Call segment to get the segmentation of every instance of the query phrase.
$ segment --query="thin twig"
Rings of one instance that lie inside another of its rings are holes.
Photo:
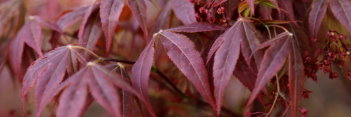
[[[128,64],[133,64],[136,62],[126,60],[122,60],[109,58],[99,58],[104,61],[117,62]]]
[[[276,104],[280,93],[280,88],[279,79],[276,75],[277,92],[275,92],[275,97],[272,105],[269,111],[265,116],[266,117],[268,117],[272,112]]]

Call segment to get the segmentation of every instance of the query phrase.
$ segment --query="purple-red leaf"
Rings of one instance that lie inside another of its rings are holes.
[[[60,17],[58,21],[56,22],[58,26],[59,26],[61,30],[64,30],[68,27],[74,24],[83,18],[85,14],[89,9],[91,7],[87,6],[86,7],[82,7],[74,10],[68,13],[67,13]]]
[[[88,77],[92,76],[92,72],[88,72],[88,68],[83,68],[83,69],[72,76],[68,81],[71,81],[69,82],[65,82],[64,84],[67,88],[65,89],[61,95],[59,100],[59,104],[56,112],[56,116],[59,117],[80,117],[83,113],[86,105],[88,93]],[[55,94],[56,95],[58,91],[56,91]]]
[[[93,62],[89,62],[85,67],[81,69],[73,75],[63,82],[58,85],[57,88],[51,91],[51,98],[46,100],[49,102],[53,99],[52,97],[56,96],[59,92],[63,92],[59,98],[59,102],[58,109],[55,116],[62,117],[80,117],[86,108],[87,97],[89,92],[90,91],[93,98],[103,107],[109,112],[113,114],[114,116],[119,117],[121,116],[121,106],[120,102],[119,91],[117,88],[120,88],[135,96],[143,102],[153,117],[156,117],[151,107],[142,96],[125,81],[120,76]]]
[[[46,54],[42,57],[35,61],[28,69],[25,75],[23,83],[22,92],[23,98],[34,85],[36,87],[35,92],[36,101],[37,105],[37,111],[36,115],[39,116],[44,108],[50,101],[54,96],[53,92],[59,85],[63,80],[66,73],[72,73],[79,65],[79,63],[85,63],[85,60],[75,49],[68,46],[64,46],[56,49]]]
[[[239,57],[240,51],[240,43],[241,43],[243,34],[242,25],[241,21],[237,21],[234,25],[223,34],[216,40],[223,40],[222,44],[217,48],[219,49],[215,52],[214,59],[213,69],[214,85],[214,95],[216,99],[216,106],[217,104],[216,111],[218,113],[220,113],[222,101],[222,98],[224,94],[224,91],[228,83],[236,65]]]
[[[200,53],[195,49],[195,45],[194,44],[190,39],[183,35],[172,32],[165,31],[161,31],[157,34],[161,37],[160,40],[163,46],[166,50],[169,57],[178,68],[190,81],[195,87],[202,97],[214,108],[215,108],[215,104],[213,98],[210,88],[208,76],[203,59],[201,57]]]
[[[252,69],[245,61],[244,57],[240,56],[238,60],[237,64],[233,73],[234,76],[237,77],[240,82],[251,91],[254,89],[255,82],[257,77],[257,70]]]
[[[86,13],[84,17],[84,19],[79,31],[79,43],[82,44],[86,45],[87,48],[91,50],[94,49],[98,39],[99,39],[102,34],[101,23],[98,14],[98,8],[99,4],[97,3],[96,3],[92,5]]]
[[[192,3],[188,0],[171,0],[171,5],[177,18],[183,22],[185,24],[191,24],[197,22],[196,19],[195,15],[195,11],[194,4]]]
[[[154,47],[155,39],[153,38],[148,44],[140,55],[138,59],[135,63],[132,68],[132,71],[131,80],[134,87],[147,101],[149,101],[148,94],[148,83],[151,70],[154,58],[155,49]]]
[[[220,30],[224,30],[224,27],[216,25],[205,23],[192,23],[192,24],[181,26],[169,29],[167,29],[167,31],[178,32],[192,33],[201,32],[215,31]]]
[[[42,38],[42,33],[40,25],[35,21],[30,18],[30,20],[22,27],[17,35],[12,41],[10,44],[9,49],[9,53],[10,61],[11,65],[14,70],[17,77],[21,78],[23,74],[22,71],[21,64],[22,66],[22,60],[24,48],[25,44],[32,48],[39,56],[42,56],[41,48]]]
[[[293,42],[293,40],[290,40],[291,42],[292,51],[289,56],[289,69],[288,73],[289,77],[289,91],[290,99],[289,106],[290,104],[289,111],[291,117],[297,117],[299,112],[299,105],[301,102],[303,94],[303,89],[305,80],[304,71],[304,66],[300,51],[299,47],[298,47],[297,43]]]
[[[256,82],[255,83],[255,87],[252,92],[250,98],[248,102],[248,106],[249,104],[250,106],[259,93],[265,86],[279,71],[283,66],[291,50],[291,43],[292,37],[291,33],[287,32],[285,32],[278,35],[276,36],[279,37],[274,39],[275,42],[271,44],[267,50],[266,50],[260,66],[259,69]],[[265,42],[261,45],[266,46]]]
[[[113,37],[113,35],[114,31],[116,27],[120,16],[124,6],[123,0],[102,0],[100,6],[100,17],[102,25],[102,29],[104,32],[106,40],[106,44],[107,52],[108,50],[109,52]]]
[[[343,26],[351,32],[351,2],[348,0],[330,0],[330,6],[331,10],[336,18],[338,19]]]
[[[251,57],[253,54],[254,59],[256,64],[259,65],[262,57],[262,53],[260,52],[259,51],[254,53],[254,52],[258,47],[260,43],[260,39],[261,41],[263,38],[259,31],[257,30],[256,29],[251,23],[247,22],[242,22],[242,29],[244,32],[244,33],[242,37],[243,39],[241,49],[242,49],[241,51],[244,58],[248,65],[250,65],[251,61]]]
[[[247,65],[248,68],[243,67],[239,68],[237,72],[241,70],[247,69],[256,70],[253,68],[249,67],[250,63],[251,55],[254,55],[255,62],[259,63],[261,56],[259,52],[253,54],[253,51],[257,49],[260,42],[259,41],[261,37],[258,31],[247,21],[245,19],[239,18],[239,20],[230,28],[225,32],[215,41],[210,50],[207,59],[207,63],[215,53],[213,69],[214,83],[214,94],[216,98],[216,102],[217,106],[216,111],[220,113],[221,102],[222,104],[222,98],[224,94],[224,91],[234,71],[241,52],[246,63],[240,63]],[[250,89],[253,87],[247,82],[242,82]],[[243,77],[239,76],[238,78],[242,81],[244,81]]]
[[[148,33],[147,20],[147,6],[145,0],[128,0],[128,4],[131,10],[133,15],[136,19],[144,33],[144,36],[147,37],[148,37]]]
[[[142,101],[152,116],[155,117],[155,113],[153,111],[151,106],[142,95],[141,95],[126,82],[123,80],[121,76],[113,73],[98,65],[93,64],[95,65],[91,65],[91,71],[93,73],[93,77],[90,78],[90,82],[89,86],[94,90],[92,92],[93,96],[98,102],[100,104],[105,108],[116,116],[121,116],[121,108],[120,99],[119,95],[117,91],[114,87],[117,87],[123,89],[128,92],[134,95]]]
[[[308,22],[309,26],[309,31],[312,38],[316,38],[321,24],[326,13],[328,5],[328,0],[315,0],[312,4],[311,10],[309,14]]]
[[[282,6],[280,7],[286,11],[286,14],[289,20],[294,21],[295,21],[295,15],[293,5],[292,6],[292,1],[290,0],[278,0],[279,6]]]

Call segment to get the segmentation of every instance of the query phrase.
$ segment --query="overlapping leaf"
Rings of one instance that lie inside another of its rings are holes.
[[[330,0],[329,3],[330,1],[330,6],[331,10],[336,18],[337,18],[344,27],[350,31],[351,31],[351,13],[350,15],[351,9],[351,2],[348,0]]]
[[[20,30],[16,37],[14,38],[10,44],[9,49],[9,54],[11,65],[15,72],[17,76],[17,77],[21,78],[23,74],[22,68],[21,68],[24,48],[25,44],[32,48],[39,56],[42,56],[41,48],[42,38],[42,33],[40,25],[36,22],[32,20],[29,20]]]
[[[128,92],[132,94],[138,98],[145,103],[148,109],[152,107],[146,103],[146,100],[134,89],[126,82],[122,80],[121,76],[108,71],[103,67],[95,63],[89,62],[86,67],[85,67],[62,83],[59,89],[55,91],[55,95],[62,90],[64,90],[60,98],[57,114],[58,117],[79,117],[84,110],[85,101],[89,92],[87,90],[91,91],[93,98],[103,107],[108,111],[117,117],[121,117],[121,106],[120,101],[119,92],[116,87],[123,89]],[[150,111],[152,116],[156,116],[155,115],[152,110],[148,110]],[[62,88],[66,86],[68,88]],[[74,102],[76,104],[70,104]]]
[[[265,51],[265,53],[258,71],[257,79],[255,83],[255,87],[252,92],[250,98],[248,102],[248,105],[252,104],[252,103],[259,93],[274,76],[279,72],[285,63],[291,50],[292,36],[292,34],[288,32],[285,32],[278,35],[273,39],[262,44],[260,48],[270,47]]]
[[[59,103],[56,113],[56,117],[80,117],[83,113],[85,108],[86,108],[88,92],[88,77],[94,75],[90,72],[88,72],[87,68],[83,68],[85,69],[82,69],[70,78],[67,82],[64,83],[65,85],[59,87],[59,90],[56,90],[53,95],[57,95],[57,93],[63,89],[65,89],[64,90],[61,95],[58,103]]]
[[[101,24],[98,13],[98,9],[99,3],[94,3],[94,4],[90,6],[84,17],[83,22],[79,30],[79,43],[82,44],[87,45],[85,46],[89,49],[93,49],[93,48],[96,44],[98,40],[102,34]]]
[[[132,71],[131,80],[134,87],[147,101],[149,101],[148,94],[148,85],[149,77],[150,73],[154,58],[155,50],[154,46],[155,40],[154,38],[153,38],[144,49],[142,53],[140,55],[138,59],[134,65],[133,64]]]
[[[166,50],[169,57],[178,68],[190,81],[195,87],[200,94],[211,106],[215,107],[215,103],[214,103],[212,94],[210,88],[208,76],[206,68],[204,63],[199,52],[197,51],[196,51],[194,43],[190,41],[190,39],[183,35],[167,31],[160,31],[159,34],[161,38],[160,39],[163,46]]]
[[[109,51],[112,42],[114,30],[116,28],[117,24],[118,21],[124,6],[124,4],[123,0],[102,0],[100,6],[100,17],[102,25],[102,29],[104,32],[106,40],[107,41],[106,44],[107,51]]]
[[[291,42],[292,51],[289,56],[289,69],[288,73],[289,77],[289,89],[290,103],[289,101],[290,107],[289,106],[290,111],[289,112],[291,117],[297,117],[299,112],[299,104],[300,104],[302,99],[305,79],[304,72],[304,66],[300,51],[299,47],[298,47],[297,43]]]
[[[222,100],[223,94],[224,96],[224,91],[228,83],[236,65],[240,54],[240,46],[241,46],[243,30],[241,30],[242,26],[242,25],[241,21],[237,21],[234,25],[223,34],[215,41],[222,40],[222,42],[218,49],[215,53],[214,58],[213,70],[214,84],[214,95],[216,99],[217,108],[216,109],[217,113],[219,113],[221,108]],[[214,47],[216,46],[211,46]]]
[[[147,37],[148,35],[148,31],[149,33],[147,25],[147,9],[146,0],[128,0],[128,4],[131,9],[133,15],[136,19],[139,25],[144,32],[144,36]]]
[[[56,23],[62,30],[64,30],[68,27],[74,24],[83,18],[85,14],[88,10],[91,7],[87,6],[86,7],[82,7],[74,10],[65,14],[64,14],[60,17]]]
[[[53,92],[59,85],[63,80],[66,74],[68,73],[72,74],[73,72],[77,71],[81,63],[85,63],[85,59],[74,49],[69,46],[63,46],[65,47],[60,47],[46,54],[42,57],[35,61],[28,69],[25,75],[22,88],[22,96],[24,97],[32,87],[35,87],[35,96],[37,107],[37,111],[36,115],[39,116],[44,108],[49,102],[53,97]]]
[[[223,28],[219,26],[210,25],[210,24],[199,23],[195,23],[189,25],[168,29],[164,31],[161,31],[155,35],[162,37],[161,38],[162,45],[166,48],[168,55],[175,64],[194,85],[195,87],[205,99],[207,101],[213,106],[214,106],[212,94],[209,88],[209,83],[206,69],[202,59],[199,53],[195,49],[193,42],[191,42],[186,36],[179,34],[173,32],[198,32],[218,30],[222,30]],[[140,93],[146,98],[148,98],[148,83],[150,72],[154,58],[155,48],[154,49],[155,38],[153,38],[148,44],[140,55],[137,61],[133,66],[132,71],[132,81],[133,85],[137,90]],[[209,29],[201,29],[206,26]]]
[[[278,0],[279,6],[282,6],[280,7],[286,11],[286,14],[289,20],[291,21],[295,21],[294,9],[292,3],[293,5],[292,1],[288,0]]]
[[[243,19],[240,18],[237,22],[217,39],[212,46],[210,50],[207,59],[207,63],[211,59],[214,54],[213,74],[214,78],[214,91],[216,100],[217,108],[216,110],[219,114],[222,101],[223,94],[225,89],[236,66],[239,58],[240,52],[242,53],[243,57],[247,64],[249,64],[251,57],[252,52],[256,49],[259,43],[260,43],[258,38],[262,37],[260,35],[251,24]],[[260,61],[258,52],[253,55],[257,58],[257,62]],[[245,77],[241,77],[237,77],[243,82]],[[249,83],[244,83],[247,87],[251,87]]]
[[[188,0],[171,0],[172,9],[173,9],[175,14],[177,18],[181,20],[184,24],[191,24],[196,22],[195,11],[194,4],[192,3]]]
[[[328,0],[315,0],[312,4],[311,10],[309,14],[308,22],[309,24],[309,31],[311,34],[312,38],[316,38],[317,35],[323,19],[326,13],[328,5]]]
[[[244,57],[242,56],[240,56],[238,60],[237,64],[233,73],[234,76],[238,78],[241,83],[251,91],[254,89],[255,82],[257,77],[257,70],[255,70],[246,63]]]

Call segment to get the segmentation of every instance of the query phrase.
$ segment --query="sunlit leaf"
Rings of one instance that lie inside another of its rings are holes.
[[[188,79],[195,87],[202,97],[213,107],[215,107],[215,105],[212,94],[210,90],[210,88],[208,76],[203,59],[201,57],[200,53],[195,49],[195,45],[194,44],[190,39],[183,35],[172,32],[164,31],[162,31],[158,33],[161,37],[160,39],[162,44],[166,50],[169,57],[178,68]]]

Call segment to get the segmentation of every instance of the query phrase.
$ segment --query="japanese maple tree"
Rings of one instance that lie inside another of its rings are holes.
[[[290,117],[307,116],[308,111],[301,104],[302,100],[308,98],[310,91],[304,87],[307,80],[312,80],[318,83],[317,72],[322,71],[331,78],[351,79],[350,59],[351,5],[351,0],[84,0],[80,1],[58,0],[0,0],[0,71],[10,68],[12,82],[20,84],[22,111],[30,111],[20,115],[39,117],[43,116],[72,117],[79,117],[84,115],[92,105],[97,104],[106,111],[109,116],[119,117],[212,116],[230,117],[253,116],[286,116]],[[229,99],[224,99],[224,95],[232,92],[227,89],[232,79],[237,79],[250,93],[236,110],[222,105]],[[34,108],[28,105],[34,101]]]

